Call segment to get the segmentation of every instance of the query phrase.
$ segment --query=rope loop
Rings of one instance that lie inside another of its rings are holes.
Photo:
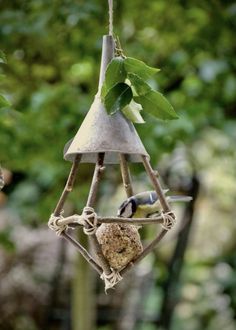
[[[176,219],[174,213],[171,211],[167,212],[161,212],[161,214],[163,221],[162,226],[165,230],[169,230],[175,225],[176,221]]]
[[[102,273],[100,277],[103,280],[105,284],[105,292],[109,289],[113,288],[115,285],[123,279],[119,272],[113,269],[111,269],[111,273],[109,274],[105,274],[105,272]]]
[[[108,0],[109,12],[109,35],[113,36],[113,0]]]
[[[55,216],[55,214],[51,214],[50,218],[48,222],[48,227],[52,230],[56,232],[56,235],[60,236],[66,229],[67,231],[67,225],[60,224],[59,226],[58,221],[63,219],[63,215],[64,211],[62,210],[59,216]]]
[[[96,233],[97,227],[97,223],[98,223],[97,219],[97,215],[92,207],[91,207],[85,206],[87,207],[84,207],[81,217],[83,219],[84,225],[83,230],[86,235],[93,235]]]

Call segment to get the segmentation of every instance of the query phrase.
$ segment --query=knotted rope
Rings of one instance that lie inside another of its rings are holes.
[[[48,227],[52,230],[56,232],[56,235],[60,236],[62,233],[63,232],[67,229],[67,225],[65,224],[59,224],[58,221],[64,219],[62,214],[65,212],[62,210],[59,216],[54,215],[56,214],[51,214],[50,218],[48,222]]]
[[[165,212],[161,212],[162,220],[163,218],[163,223],[161,224],[162,226],[165,230],[169,230],[173,227],[176,222],[176,220],[175,216],[172,211],[171,211],[164,213]]]
[[[123,279],[119,272],[112,269],[110,274],[106,274],[103,272],[100,277],[103,280],[105,284],[105,293],[108,289],[112,288],[119,282]]]
[[[108,0],[109,12],[109,35],[113,36],[113,0]]]
[[[97,219],[97,215],[92,207],[91,207],[85,206],[87,207],[84,207],[82,214],[80,217],[83,223],[83,230],[86,235],[92,235],[96,233],[97,227],[97,223],[98,223]]]
[[[77,223],[83,226],[83,230],[86,235],[92,235],[96,233],[98,221],[97,219],[97,215],[92,207],[86,207],[85,206],[81,215],[75,215],[70,217],[64,218],[63,215],[63,210],[58,217],[54,214],[51,214],[48,224],[49,228],[55,231],[58,236],[60,236],[64,231],[68,229],[68,225],[72,223]],[[59,221],[62,220],[64,221]]]

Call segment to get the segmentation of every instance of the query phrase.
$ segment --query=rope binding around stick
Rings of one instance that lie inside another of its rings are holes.
[[[65,224],[59,224],[58,221],[63,219],[63,215],[64,211],[63,209],[57,217],[55,214],[51,214],[50,218],[48,222],[48,226],[51,230],[55,231],[57,236],[59,236],[65,231],[66,231],[68,226]]]
[[[162,220],[163,218],[163,223],[161,225],[163,228],[164,229],[168,231],[169,230],[174,226],[176,222],[176,218],[173,212],[174,211],[170,211],[168,212],[161,212]]]
[[[104,271],[101,275],[100,278],[104,281],[105,285],[105,292],[107,292],[107,290],[112,288],[119,282],[123,279],[119,272],[115,271],[116,270],[111,269],[111,273],[110,274],[106,274]]]

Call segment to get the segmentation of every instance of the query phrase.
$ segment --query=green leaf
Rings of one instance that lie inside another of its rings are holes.
[[[145,122],[142,117],[140,113],[140,112],[142,109],[141,105],[132,100],[129,104],[122,109],[122,112],[125,116],[128,119],[132,122],[142,124],[140,123],[145,123]]]
[[[153,90],[151,90],[146,94],[141,96],[135,97],[134,96],[134,100],[142,105],[144,111],[145,111],[157,118],[166,120],[171,119],[177,119],[178,117],[172,106],[162,94]]]
[[[0,50],[0,63],[5,63],[6,65],[7,61],[6,57],[4,53],[4,52]]]
[[[104,98],[109,90],[116,84],[120,82],[124,82],[126,78],[127,74],[124,67],[124,59],[121,57],[115,57],[109,64],[106,71],[105,76],[105,80],[102,87],[102,97]]]
[[[124,83],[118,83],[110,89],[107,94],[104,101],[105,107],[108,113],[109,114],[113,114],[118,111],[123,109],[127,104],[129,104],[133,96],[132,91],[130,86]]]
[[[131,84],[134,88],[138,96],[141,96],[146,94],[151,91],[151,87],[141,78],[137,75],[132,73],[128,73],[128,79],[130,80]]]
[[[11,106],[10,102],[4,97],[5,96],[0,95],[0,108],[7,107]]]
[[[156,73],[161,70],[154,68],[153,68],[147,65],[143,62],[139,60],[129,57],[128,57],[124,59],[124,66],[127,73],[132,73],[137,75],[144,80],[148,80],[149,79]]]

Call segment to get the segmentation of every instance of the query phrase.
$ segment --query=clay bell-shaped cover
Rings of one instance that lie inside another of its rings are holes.
[[[105,153],[104,164],[112,164],[119,163],[119,153],[126,154],[127,160],[131,162],[142,162],[142,156],[148,156],[146,151],[132,123],[119,111],[113,115],[108,115],[105,109],[100,96],[101,87],[104,80],[107,66],[114,56],[114,41],[112,36],[104,36],[103,41],[101,67],[100,71],[99,88],[98,92],[91,107],[77,133],[73,140],[68,142],[64,151],[64,158],[72,162],[77,154],[82,154],[81,162],[86,163],[95,163],[97,160],[97,153]]]

